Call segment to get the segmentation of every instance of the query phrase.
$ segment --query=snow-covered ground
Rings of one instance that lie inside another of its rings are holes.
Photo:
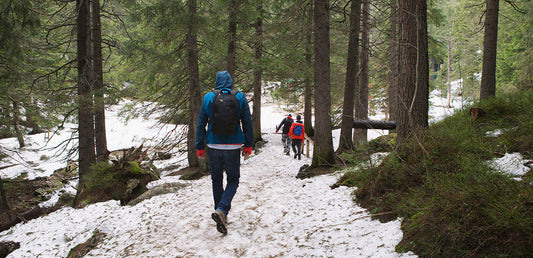
[[[211,182],[209,176],[193,181],[184,181],[172,176],[165,176],[160,180],[151,183],[151,187],[170,182],[181,182],[187,185],[176,193],[160,195],[131,206],[120,206],[118,200],[94,204],[82,209],[64,208],[43,217],[19,224],[6,231],[0,233],[0,241],[19,241],[21,246],[8,257],[66,257],[70,249],[90,238],[95,230],[105,233],[104,240],[86,256],[89,257],[296,257],[412,257],[413,253],[399,254],[393,250],[402,237],[399,220],[385,223],[370,219],[368,212],[354,204],[352,197],[353,188],[340,187],[333,190],[329,188],[341,174],[337,173],[302,180],[294,178],[302,165],[311,163],[310,158],[304,157],[299,161],[282,154],[281,136],[275,133],[275,127],[286,114],[274,104],[265,104],[262,108],[262,130],[268,143],[257,153],[246,159],[242,158],[240,186],[234,199],[228,219],[228,233],[225,237],[218,232],[210,215],[212,208]],[[1,161],[0,166],[24,160],[38,165],[20,165],[2,170],[2,177],[15,177],[26,171],[29,178],[50,175],[54,170],[66,166],[61,157],[54,160],[54,150],[43,148],[43,135],[26,137],[31,146],[17,151],[16,139],[1,139],[0,144],[14,159]],[[140,145],[143,141],[146,147],[165,135],[172,127],[156,127],[155,117],[130,119],[127,125],[118,117],[119,111],[117,105],[109,108],[106,115],[110,150]],[[172,164],[186,165],[186,159],[174,152],[173,159],[155,164],[162,168]],[[53,138],[51,142],[60,142],[69,137],[71,131],[67,129]],[[369,131],[369,139],[374,138],[387,131]],[[433,113],[449,115],[453,109]],[[337,130],[334,134],[334,143],[338,143]]]

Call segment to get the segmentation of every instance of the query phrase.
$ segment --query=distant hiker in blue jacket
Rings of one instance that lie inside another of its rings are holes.
[[[241,147],[243,147],[242,156],[251,156],[253,140],[253,134],[252,119],[248,103],[243,93],[232,90],[233,84],[230,74],[226,71],[221,71],[216,74],[216,90],[204,95],[198,119],[195,146],[197,150],[197,156],[201,159],[205,159],[206,155],[205,148],[205,142],[207,146],[207,155],[209,156],[214,204],[215,211],[211,214],[212,219],[216,222],[218,231],[223,234],[227,233],[226,225],[228,212],[231,208],[231,203],[239,184],[240,172],[240,161]],[[227,176],[226,188],[223,187],[224,168]]]
[[[276,134],[281,128],[282,130],[282,141],[284,148],[284,152],[286,155],[290,155],[290,153],[291,139],[289,135],[289,131],[293,122],[292,114],[288,114],[288,116],[284,118],[281,122],[276,128]]]

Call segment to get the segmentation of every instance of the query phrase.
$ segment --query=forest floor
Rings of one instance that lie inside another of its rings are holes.
[[[211,218],[212,202],[210,177],[204,177],[197,180],[185,181],[165,170],[163,178],[150,184],[150,188],[170,183],[181,183],[186,186],[174,193],[156,196],[132,206],[121,206],[117,200],[90,205],[82,209],[62,208],[47,215],[14,226],[0,234],[0,241],[12,241],[20,243],[20,248],[11,253],[10,257],[67,257],[72,249],[99,236],[99,242],[85,257],[172,257],[181,256],[258,257],[285,256],[386,257],[413,256],[409,253],[403,254],[395,253],[395,246],[403,238],[399,220],[384,223],[371,219],[369,212],[355,205],[352,194],[353,188],[348,187],[330,188],[338,179],[342,172],[301,179],[295,178],[300,168],[312,161],[307,157],[297,160],[282,153],[281,136],[274,133],[274,127],[284,115],[267,108],[264,113],[271,116],[264,121],[264,138],[268,143],[250,157],[241,161],[241,182],[228,219],[228,233],[225,237],[218,232]],[[180,163],[174,159],[161,167]],[[29,201],[32,195],[28,193],[24,195]]]

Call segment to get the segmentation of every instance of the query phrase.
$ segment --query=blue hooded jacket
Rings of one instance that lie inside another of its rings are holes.
[[[243,93],[239,92],[236,96],[239,102],[239,117],[241,122],[242,128],[239,126],[238,132],[232,135],[223,136],[213,134],[211,130],[211,123],[210,119],[211,115],[211,106],[215,95],[212,91],[204,95],[199,115],[197,128],[195,146],[197,150],[203,150],[205,147],[205,143],[207,143],[209,147],[217,149],[238,149],[244,144],[245,147],[251,147],[253,143],[253,133],[252,118],[248,102]],[[227,71],[222,71],[217,73],[216,78],[216,89],[224,90],[231,90],[233,86],[233,82],[230,75]]]

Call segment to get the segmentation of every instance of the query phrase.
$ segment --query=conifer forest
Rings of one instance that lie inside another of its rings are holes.
[[[17,149],[27,148],[30,135],[59,133],[68,124],[77,124],[74,148],[67,148],[68,142],[57,146],[59,152],[69,152],[77,167],[77,194],[65,205],[80,208],[113,196],[99,196],[100,187],[110,180],[102,170],[124,168],[124,163],[111,162],[106,131],[106,108],[125,100],[135,103],[158,103],[123,113],[123,117],[146,116],[160,112],[159,123],[175,125],[178,136],[169,144],[181,151],[192,175],[209,176],[207,164],[198,158],[194,144],[202,96],[214,89],[216,72],[228,71],[237,89],[245,94],[251,107],[254,131],[254,150],[258,151],[271,138],[261,129],[262,105],[266,99],[302,116],[312,152],[305,170],[312,175],[320,175],[357,165],[378,151],[392,153],[382,164],[362,173],[345,172],[332,187],[352,187],[354,201],[384,221],[402,218],[403,238],[396,247],[396,252],[409,252],[423,257],[492,256],[527,257],[533,250],[532,128],[533,90],[533,1],[527,0],[206,0],[1,0],[0,5],[0,139],[17,138]],[[530,170],[520,181],[488,176],[477,170],[486,161],[512,152],[521,153]],[[6,179],[1,171],[13,165],[4,162],[13,155],[0,146],[0,189],[2,193],[0,212],[6,214],[3,223],[25,209],[8,210],[18,206],[8,197],[15,179]],[[441,106],[450,108],[452,99],[464,102],[464,108],[443,122],[432,123],[430,93],[438,90],[447,102]],[[130,146],[128,162],[138,162],[129,172],[150,169],[141,165],[143,146]],[[390,129],[390,134],[375,141],[368,141],[369,128]],[[503,136],[486,139],[487,131],[512,127]],[[151,174],[138,180],[145,185],[161,176]],[[383,114],[381,121],[371,121],[376,114]],[[506,196],[504,201],[490,194]],[[53,213],[60,207],[42,213]],[[475,143],[464,144],[465,138]],[[127,196],[121,202],[135,198]]]

